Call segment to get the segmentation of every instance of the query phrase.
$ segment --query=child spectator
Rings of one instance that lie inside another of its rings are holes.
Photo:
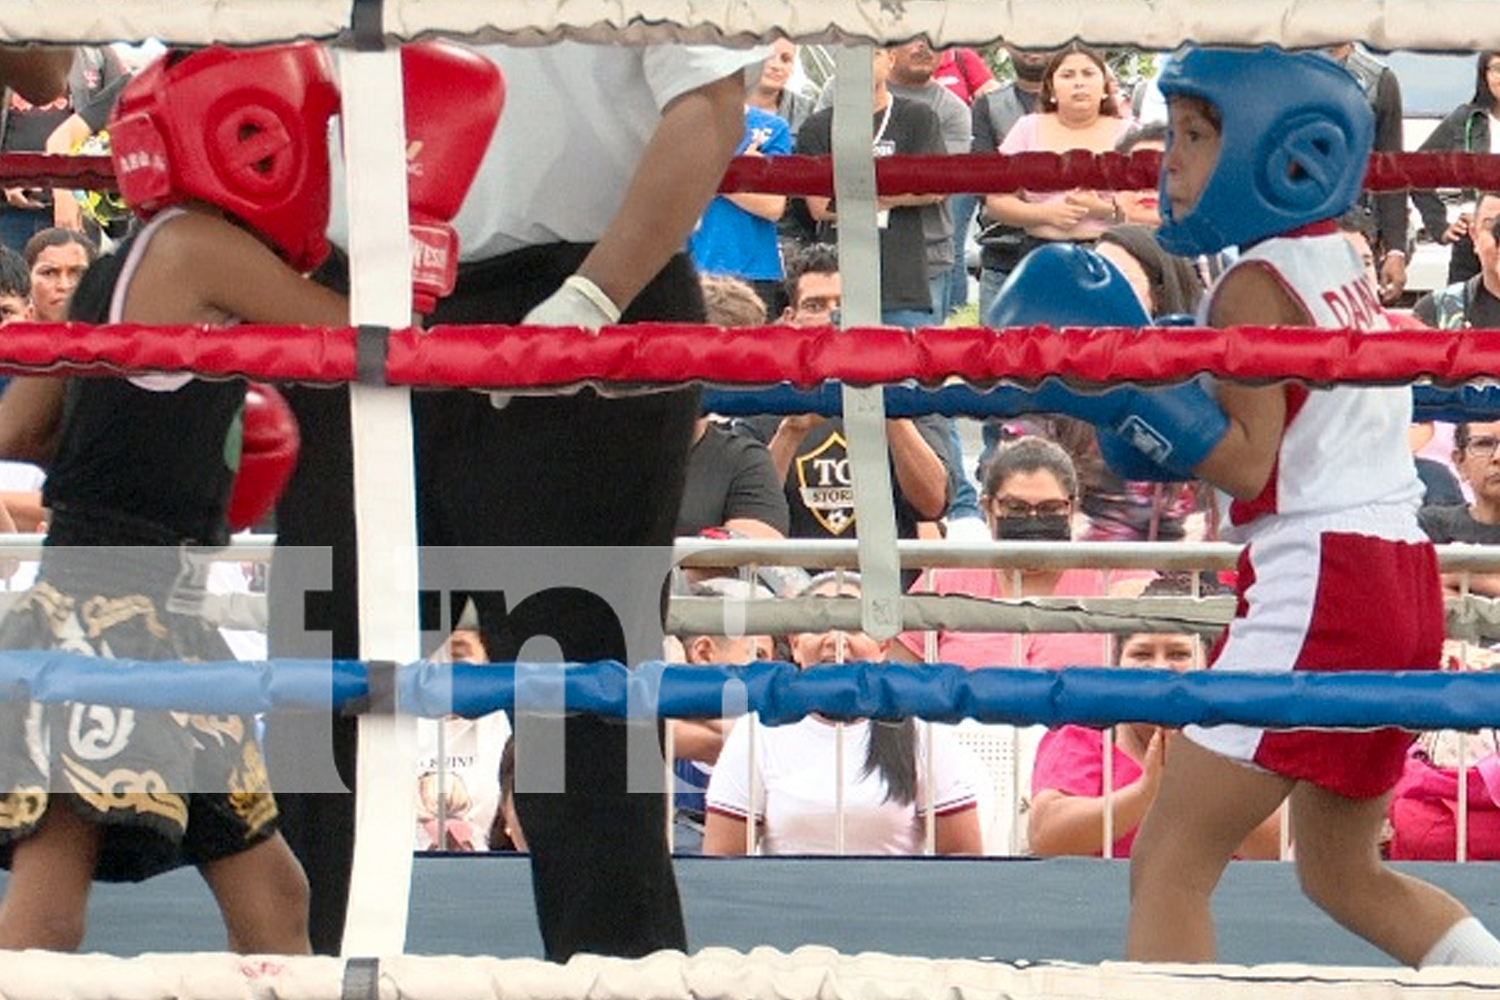
[[[674,719],[669,722],[673,738],[673,768],[676,779],[674,796],[675,828],[674,852],[695,853],[701,851],[706,818],[706,795],[712,774],[728,733],[734,725],[734,719]],[[676,637],[682,663],[689,665],[729,664],[740,665],[773,658],[774,652],[772,638],[768,635],[683,634]],[[690,596],[721,600],[726,606],[726,620],[732,616],[727,607],[732,603],[775,597],[768,587],[729,576],[715,576],[690,583]]]
[[[721,530],[743,537],[783,538],[789,527],[788,507],[774,461],[765,445],[751,436],[734,434],[725,423],[700,414],[695,423],[676,531],[678,537],[698,535],[706,529]],[[767,317],[765,303],[746,282],[729,276],[705,275],[701,277],[707,322],[723,327],[763,326]]]
[[[18,531],[33,532],[43,530],[45,525],[40,493],[45,474],[32,462],[0,460],[0,533]],[[33,320],[30,271],[22,255],[0,244],[0,325]],[[8,377],[0,377],[0,395],[12,380]],[[8,573],[10,586],[15,586],[20,582]],[[3,563],[5,570],[14,570],[14,563]],[[28,579],[19,586],[30,584]]]
[[[1409,754],[1401,781],[1393,792],[1387,813],[1391,836],[1386,853],[1391,860],[1453,861],[1458,860],[1500,860],[1500,733],[1493,728],[1476,732],[1432,731],[1422,733]],[[1500,664],[1500,654],[1452,640],[1445,644],[1445,661],[1449,669],[1494,671]],[[1465,850],[1459,854],[1459,818],[1464,817]]]
[[[80,231],[55,227],[41,230],[29,239],[23,250],[23,256],[30,271],[32,301],[35,319],[44,322],[63,322],[67,319],[70,300],[83,275],[98,257],[98,247]]]
[[[437,719],[419,719],[417,730],[418,806],[416,850],[484,851],[489,849],[488,837],[501,805],[502,794],[498,781],[503,749],[512,736],[509,719],[502,710],[472,719],[453,714]],[[490,660],[471,604],[439,652],[439,657],[451,663],[484,664]]]
[[[29,268],[21,254],[0,244],[0,326],[20,320],[27,320],[33,317]]]

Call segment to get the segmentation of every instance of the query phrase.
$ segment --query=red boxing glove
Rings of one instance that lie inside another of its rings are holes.
[[[458,241],[450,222],[457,213],[487,151],[504,102],[504,82],[497,65],[472,50],[450,42],[436,41],[404,45],[401,50],[405,114],[408,198],[413,260],[412,275],[414,312],[429,314],[438,299],[452,292],[456,278]]]
[[[240,460],[228,508],[228,520],[232,530],[239,531],[252,527],[273,509],[294,471],[300,449],[300,435],[296,418],[282,395],[269,385],[252,383],[247,388],[242,424],[243,431]]]

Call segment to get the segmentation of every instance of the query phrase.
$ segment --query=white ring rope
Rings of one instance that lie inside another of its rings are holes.
[[[1217,631],[1226,621],[1233,603],[1231,597],[1166,597],[1032,598],[1022,601],[995,601],[952,595],[902,595],[899,603],[902,629],[944,629],[979,632],[1096,631],[1120,634],[1137,631]],[[898,540],[894,552],[902,568],[979,568],[1013,569],[1020,566],[1165,571],[1218,570],[1234,567],[1240,548],[1223,542],[1146,543],[1120,542],[1007,543]],[[707,540],[692,538],[678,540],[673,563],[683,567],[709,567],[725,572],[753,573],[756,567],[795,564],[812,571],[857,565],[857,544],[848,540]],[[752,601],[743,608],[740,632],[775,633],[816,625],[841,628],[855,623],[845,611],[815,597]],[[1465,593],[1446,598],[1448,638],[1473,641],[1500,633],[1500,600]],[[266,632],[268,616],[264,593],[207,593],[201,614],[217,627]],[[668,634],[709,634],[725,627],[725,605],[721,599],[673,596],[668,603]],[[1468,545],[1438,546],[1440,571],[1461,574],[1500,573],[1500,555],[1485,547]],[[270,564],[273,553],[271,536],[243,535],[215,554],[216,561]],[[43,546],[40,535],[0,535],[0,558],[29,561],[39,560]],[[20,597],[22,591],[0,591],[0,613]]]
[[[527,45],[566,38],[599,42],[691,41],[742,44],[783,34],[799,40],[849,43],[904,40],[922,34],[938,45],[989,43],[1001,39],[1022,46],[1049,47],[1077,38],[1098,45],[1127,45],[1167,51],[1185,40],[1222,44],[1276,42],[1292,47],[1312,47],[1359,39],[1376,48],[1477,52],[1494,44],[1493,0],[1065,0],[775,0],[519,0],[485,4],[464,0],[383,0],[383,21],[389,41],[413,39],[426,33]],[[307,38],[349,43],[352,0],[261,0],[240,4],[163,3],[156,0],[8,0],[0,8],[0,38],[64,43],[161,40],[184,44],[238,44]]]
[[[333,958],[242,957],[230,955],[63,956],[37,952],[9,955],[0,967],[0,1000],[332,1000],[345,996],[439,1000],[618,1000],[623,997],[662,1000],[924,1000],[1105,1000],[1201,1000],[1205,997],[1285,1000],[1492,997],[1500,993],[1500,969],[1444,968],[1413,970],[1271,966],[1024,963],[912,958],[872,953],[848,957],[828,948],[808,946],[786,953],[764,947],[745,952],[709,947],[692,956],[666,951],[636,961],[582,955],[561,966],[528,959],[402,956],[381,959],[377,968]],[[365,993],[345,989],[357,977],[374,978],[377,987]]]

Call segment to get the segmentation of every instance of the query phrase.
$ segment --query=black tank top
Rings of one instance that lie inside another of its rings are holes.
[[[134,520],[165,529],[173,539],[220,545],[228,538],[226,511],[234,474],[228,458],[238,454],[245,389],[244,379],[209,381],[195,379],[170,392],[146,390],[123,378],[79,377],[68,381],[60,442],[43,489],[44,502],[75,521],[97,511],[100,521],[125,525]],[[135,238],[92,265],[77,288],[70,311],[71,319],[93,323],[109,322],[111,298]],[[95,543],[142,544],[147,538],[96,539]]]

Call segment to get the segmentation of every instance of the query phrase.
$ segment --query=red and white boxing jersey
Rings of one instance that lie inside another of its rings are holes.
[[[1406,436],[1413,415],[1409,387],[1345,386],[1311,389],[1298,383],[1286,385],[1287,419],[1273,471],[1262,493],[1250,502],[1221,497],[1220,510],[1227,510],[1226,537],[1243,539],[1253,532],[1251,524],[1266,515],[1334,515],[1340,528],[1388,537],[1393,504],[1415,510],[1423,493]],[[1234,267],[1265,267],[1309,314],[1315,327],[1364,329],[1375,335],[1389,327],[1376,295],[1350,245],[1331,222],[1307,227],[1294,234],[1266,240],[1245,251]],[[1211,291],[1204,315],[1209,315],[1213,296]]]

